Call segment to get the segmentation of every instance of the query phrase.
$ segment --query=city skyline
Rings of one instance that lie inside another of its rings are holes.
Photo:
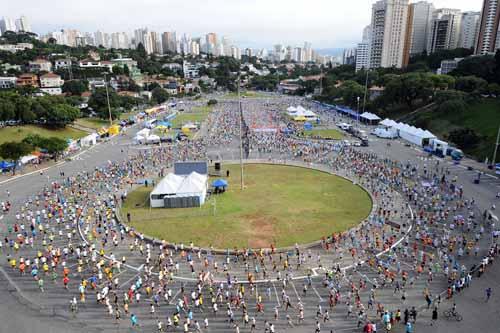
[[[139,27],[146,27],[158,32],[175,31],[193,36],[202,36],[211,31],[221,35],[228,35],[241,47],[270,47],[276,43],[299,44],[309,40],[317,49],[352,47],[358,42],[364,27],[369,24],[371,7],[375,0],[352,0],[347,3],[317,0],[312,3],[299,0],[277,0],[272,3],[261,0],[256,0],[249,6],[248,1],[238,0],[233,1],[213,0],[209,2],[196,0],[189,3],[154,0],[147,0],[139,5],[131,0],[121,0],[118,7],[115,2],[102,3],[95,0],[89,0],[84,3],[69,3],[59,0],[51,1],[52,7],[40,6],[38,1],[31,0],[21,0],[14,3],[9,2],[4,6],[1,16],[16,17],[25,15],[29,17],[34,31],[40,34],[64,28],[78,29],[82,31],[94,31],[99,30],[107,32],[122,31],[131,32]],[[436,0],[432,2],[436,8],[457,8],[463,11],[474,10],[481,10],[482,0]],[[111,12],[114,16],[113,20],[108,19]],[[65,13],[64,17],[60,16],[61,11]],[[155,11],[150,10],[154,5]]]

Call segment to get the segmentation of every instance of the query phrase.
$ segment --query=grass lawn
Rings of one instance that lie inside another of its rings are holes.
[[[51,129],[39,126],[31,125],[24,125],[22,126],[15,126],[5,127],[0,129],[0,144],[11,141],[21,141],[30,134],[37,134],[43,137],[56,137],[64,139],[70,138],[73,139],[78,139],[87,135],[89,133],[72,128],[68,127],[61,129]]]
[[[332,139],[339,140],[344,138],[344,134],[339,131],[335,129],[316,129],[318,130],[306,131],[302,131],[303,135],[307,137],[316,137],[328,139]]]
[[[318,171],[296,167],[254,164],[245,166],[245,191],[240,191],[239,165],[222,166],[225,174],[225,170],[230,170],[229,187],[226,193],[214,196],[200,208],[168,209],[150,209],[148,199],[151,188],[141,187],[129,194],[122,211],[124,217],[129,211],[131,215],[131,226],[148,235],[173,242],[188,244],[192,241],[199,246],[213,246],[217,248],[250,247],[254,248],[269,247],[272,243],[279,247],[312,242],[337,231],[344,231],[359,223],[369,215],[371,208],[371,199],[363,189],[342,178]]]
[[[500,100],[496,99],[484,99],[479,102],[470,105],[465,112],[454,112],[446,114],[439,113],[436,111],[422,114],[416,121],[425,121],[429,130],[442,138],[446,138],[447,134],[455,129],[462,128],[471,128],[482,138],[477,146],[469,149],[463,149],[466,154],[470,155],[483,162],[486,157],[492,158],[493,150],[500,122]]]
[[[171,121],[174,128],[179,128],[183,125],[190,122],[195,123],[200,123],[204,121],[213,108],[212,106],[199,106],[197,107],[193,107],[191,110],[179,112],[173,120]]]
[[[109,126],[109,120],[106,120],[98,118],[80,118],[75,121],[75,124],[83,127],[97,130],[103,127],[105,127]]]

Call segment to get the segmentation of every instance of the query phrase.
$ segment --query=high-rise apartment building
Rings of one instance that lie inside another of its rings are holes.
[[[475,51],[476,54],[485,54],[495,52],[496,47],[500,47],[497,42],[497,38],[498,34],[500,19],[500,0],[484,0],[483,5],[479,31]]]
[[[177,52],[176,41],[176,32],[164,32],[162,35],[162,43],[163,51],[164,53],[168,52],[175,53]]]
[[[218,44],[217,35],[214,33],[209,33],[205,35],[206,48],[206,52],[209,54],[216,54],[219,47]]]
[[[151,37],[151,41],[153,50],[153,53],[159,54],[163,54],[162,41],[159,33],[157,32],[151,31],[153,32],[150,32]]]
[[[356,71],[358,71],[364,69],[368,69],[370,64],[370,46],[368,42],[357,43],[356,54]]]
[[[3,17],[1,21],[0,19],[0,31],[3,35],[6,31],[16,31],[16,27],[15,22],[13,19],[7,17]]]
[[[438,50],[447,49],[453,49],[458,48],[461,29],[461,24],[462,14],[460,10],[456,9],[443,8],[436,10],[433,14],[431,34],[429,35],[428,44],[428,52],[432,53]]]
[[[23,15],[20,18],[15,21],[16,31],[31,32],[32,32],[31,26],[27,17]]]
[[[372,19],[371,23],[372,29],[372,35],[370,43],[370,68],[387,67],[394,67],[401,68],[403,65],[405,40],[408,22],[408,0],[380,0],[375,3],[372,8]]]
[[[463,48],[468,48],[466,49],[474,48],[476,44],[479,31],[480,24],[481,14],[480,12],[463,12],[462,17],[460,35],[458,47]]]
[[[413,55],[422,53],[427,47],[427,38],[431,31],[431,26],[434,9],[433,4],[426,1],[419,1],[419,2],[411,4],[409,9],[411,13],[411,22],[409,22],[411,28],[408,30],[409,34],[409,53]]]

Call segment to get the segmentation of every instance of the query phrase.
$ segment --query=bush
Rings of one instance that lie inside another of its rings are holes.
[[[476,146],[480,142],[481,138],[477,135],[473,129],[467,128],[456,129],[451,131],[448,135],[448,139],[463,149],[472,148]]]
[[[218,102],[218,101],[214,99],[210,99],[207,104],[208,106],[212,106],[217,104]]]
[[[465,102],[462,100],[458,99],[454,99],[452,100],[448,100],[439,105],[438,110],[441,113],[460,113],[466,111],[467,107]]]

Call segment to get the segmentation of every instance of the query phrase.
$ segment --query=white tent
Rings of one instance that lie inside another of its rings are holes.
[[[161,180],[150,194],[150,203],[152,208],[158,208],[165,207],[165,198],[197,197],[201,206],[205,202],[208,184],[208,176],[199,174],[193,171],[191,174],[185,176],[181,176],[171,173]]]
[[[149,144],[159,143],[160,141],[160,137],[156,135],[149,135],[146,139],[146,143]]]
[[[398,123],[390,119],[385,119],[379,123],[382,125],[386,127],[397,131],[398,134],[402,139],[419,146],[424,146],[426,142],[432,139],[437,137],[430,132],[404,123]]]
[[[137,136],[148,137],[151,131],[150,129],[146,128],[145,128],[141,130],[136,133]]]
[[[26,164],[33,161],[38,159],[38,156],[34,155],[29,155],[21,157],[20,161],[22,164]]]
[[[93,133],[89,135],[84,137],[80,140],[80,144],[82,147],[86,147],[94,145],[97,143],[97,138],[100,136],[96,133]]]

